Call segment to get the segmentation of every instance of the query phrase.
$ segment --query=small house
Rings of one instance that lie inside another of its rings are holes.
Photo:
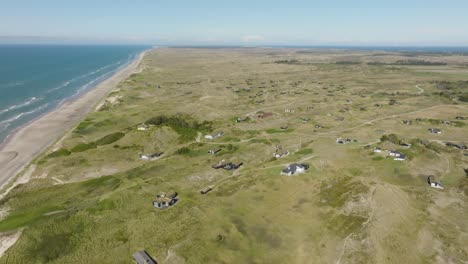
[[[428,175],[427,182],[430,187],[440,189],[444,189],[441,182],[434,181],[430,180],[434,178],[434,176],[430,175],[429,177]]]
[[[336,139],[336,143],[341,144],[345,144],[345,141],[340,137]]]
[[[223,149],[217,148],[219,149],[208,150],[208,153],[214,155],[221,151]]]
[[[442,133],[441,129],[435,128],[430,128],[428,129],[429,133],[440,134]]]
[[[382,152],[382,149],[378,147],[375,147],[373,151],[373,152],[378,153]]]
[[[444,124],[449,125],[451,124],[451,121],[447,120],[445,120],[441,122]]]
[[[447,142],[446,145],[447,146],[456,148],[462,150],[467,149],[467,146],[461,144],[457,144],[449,142]]]
[[[156,208],[160,209],[164,209],[174,205],[179,200],[177,192],[174,192],[170,193],[162,193],[157,195],[156,200],[153,201],[153,206]]]
[[[279,128],[282,130],[287,130],[288,128],[288,126],[286,125],[282,126]]]
[[[309,165],[307,164],[301,164],[293,163],[295,164],[291,164],[287,167],[281,171],[281,175],[285,175],[290,176],[297,174],[302,173],[309,169]]]
[[[140,154],[140,159],[145,160],[152,160],[156,159],[160,157],[165,153],[163,152],[156,152],[158,153],[150,154]]]
[[[200,191],[201,194],[204,195],[211,191],[212,189],[212,187],[207,187],[203,189]]]
[[[310,120],[310,118],[300,118],[303,123],[308,123]]]
[[[140,131],[145,131],[149,129],[149,126],[143,123],[141,125],[140,123],[137,127],[137,130]]]
[[[394,157],[394,161],[395,160],[401,161],[406,160],[406,156],[404,154],[394,150],[389,150],[388,152],[388,156]]]
[[[209,134],[204,136],[204,138],[208,140],[212,140],[220,137],[224,135],[224,132],[220,131],[221,132],[218,132],[212,135]]]
[[[293,113],[296,111],[292,108],[286,108],[285,111],[287,113]]]
[[[290,155],[288,150],[284,151],[283,152],[282,147],[281,145],[277,145],[276,148],[275,153],[274,151],[273,156],[276,158],[280,158],[286,156]]]
[[[464,120],[466,119],[462,116],[456,116],[455,118],[458,120]]]
[[[402,161],[406,160],[406,156],[404,154],[400,154],[399,156],[394,157],[394,160],[398,161]]]
[[[318,124],[314,126],[315,128],[319,129],[324,128],[320,125]]]
[[[242,167],[243,163],[235,164],[231,162],[225,162],[225,160],[223,160],[218,163],[213,165],[212,164],[212,168],[217,169],[222,169],[220,168],[227,170],[233,170],[238,169],[241,165]]]
[[[133,254],[133,258],[136,263],[139,264],[157,264],[157,262],[145,251],[138,251]]]
[[[403,120],[402,123],[406,125],[412,125],[412,121],[410,120]]]

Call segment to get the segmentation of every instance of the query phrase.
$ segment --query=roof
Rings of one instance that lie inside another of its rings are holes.
[[[133,254],[133,257],[136,262],[136,263],[141,264],[157,264],[157,262],[149,256],[149,254],[145,251],[138,251]]]
[[[283,169],[282,172],[288,174],[294,174],[297,170],[299,168],[306,170],[310,167],[309,166],[305,164],[299,164],[293,163],[295,164],[290,164],[287,168]]]

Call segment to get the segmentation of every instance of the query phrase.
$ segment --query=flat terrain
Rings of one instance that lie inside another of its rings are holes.
[[[456,54],[428,53],[404,53],[306,49],[204,49],[160,48],[149,52],[140,63],[141,70],[122,82],[83,120],[30,164],[19,178],[23,182],[0,201],[3,214],[0,230],[8,241],[20,235],[16,243],[4,253],[0,263],[132,263],[131,254],[143,248],[161,263],[468,263],[468,151],[444,145],[449,142],[461,145],[468,142],[468,83],[468,57]],[[151,206],[158,193],[178,191],[180,201],[162,211]],[[304,163],[311,166],[305,173],[289,176],[279,174],[290,163]],[[210,167],[221,161],[244,164],[239,169],[230,171]],[[406,156],[406,160],[399,161],[387,156],[386,150],[398,150]],[[426,182],[429,175],[444,185],[444,190],[430,188]],[[155,160],[142,160],[139,155],[165,152]],[[279,145],[290,154],[276,159],[273,154]],[[225,133],[212,141],[204,137],[219,131]],[[441,128],[442,134],[428,133],[429,128]],[[335,143],[339,137],[351,139],[345,144]],[[149,126],[147,130],[136,130],[142,122]],[[213,189],[203,196],[199,191],[208,187]],[[222,149],[215,155],[208,154],[209,149]],[[411,125],[404,124],[403,119],[412,121]],[[384,150],[379,153],[373,151],[376,147]]]

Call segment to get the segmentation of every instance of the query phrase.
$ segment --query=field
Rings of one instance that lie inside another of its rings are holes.
[[[0,231],[7,235],[22,232],[18,241],[0,258],[0,263],[132,263],[132,253],[144,249],[160,263],[468,263],[468,151],[448,146],[444,143],[468,144],[468,116],[468,57],[455,54],[433,53],[405,53],[346,50],[240,48],[236,49],[174,48],[158,48],[148,53],[143,60],[143,70],[124,81],[89,115],[39,157],[23,172],[30,180],[14,189],[0,201],[2,211],[8,211],[0,223]],[[161,210],[151,206],[158,193],[177,191],[181,200],[169,208]],[[291,163],[305,163],[311,166],[305,173],[290,176],[280,175],[281,170]],[[397,150],[406,155],[406,160],[398,161],[373,151],[376,146],[384,150]],[[244,164],[238,169],[231,171],[210,167],[222,160]],[[426,181],[429,175],[443,183],[444,190],[430,188]],[[290,154],[280,158],[272,157],[278,144]],[[156,160],[142,160],[139,155],[163,152]],[[204,137],[220,131],[225,134],[210,141]],[[351,139],[348,144],[336,144],[338,137]],[[442,134],[428,133],[429,128],[441,128]],[[199,191],[209,186],[213,190],[203,196]],[[219,148],[219,153],[212,155],[207,150]],[[137,126],[144,123],[146,130],[137,130]],[[412,120],[412,125],[403,124],[402,120]]]

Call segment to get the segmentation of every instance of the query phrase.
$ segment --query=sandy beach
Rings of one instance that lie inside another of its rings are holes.
[[[0,179],[0,186],[4,187],[8,183],[20,172],[25,168],[31,160],[62,136],[87,114],[94,109],[95,105],[103,99],[116,85],[138,69],[140,63],[146,52],[142,52],[135,60],[108,79],[102,82],[92,89],[75,99],[66,102],[53,111],[43,116],[23,127],[10,136],[6,142],[0,146],[0,166],[1,170]]]

